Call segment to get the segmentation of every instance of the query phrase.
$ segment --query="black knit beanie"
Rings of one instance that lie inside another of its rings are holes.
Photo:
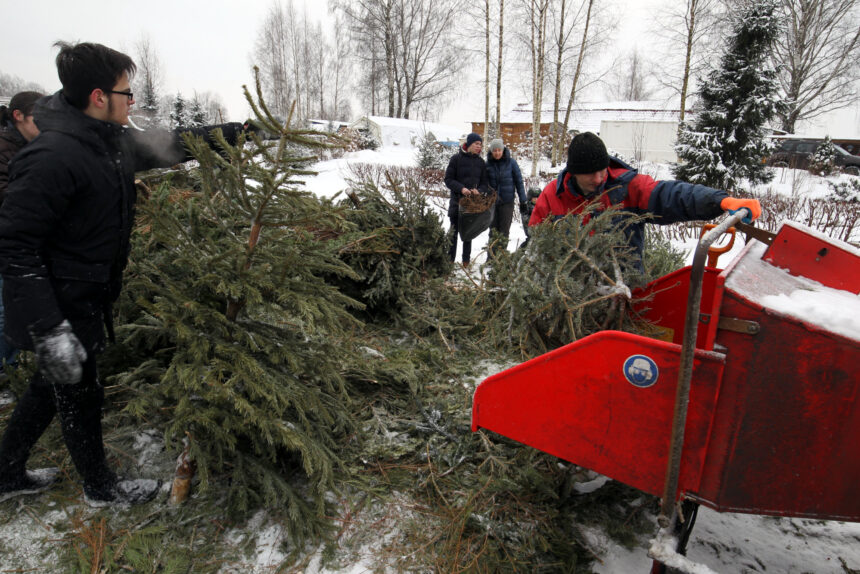
[[[586,132],[576,135],[572,140],[568,150],[567,171],[574,174],[586,174],[600,171],[608,167],[609,163],[609,157],[606,147],[600,138],[591,132]]]
[[[474,143],[479,141],[483,142],[482,138],[479,134],[472,132],[474,133],[469,133],[466,139],[465,148],[467,149]]]

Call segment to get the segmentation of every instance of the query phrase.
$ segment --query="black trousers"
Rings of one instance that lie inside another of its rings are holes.
[[[513,219],[514,202],[502,204],[496,204],[489,230],[488,253],[488,257],[493,257],[495,251],[503,251],[507,248],[508,240]]]
[[[97,485],[112,481],[114,476],[108,468],[103,445],[101,414],[104,397],[103,387],[99,383],[94,352],[90,352],[88,360],[83,364],[83,375],[80,383],[73,385],[51,385],[38,371],[31,381],[29,386],[19,400],[0,443],[0,480],[13,480],[24,473],[26,462],[34,445],[48,427],[54,416],[58,415],[65,443],[75,466],[86,485]]]
[[[449,231],[449,239],[450,243],[449,252],[449,258],[453,263],[456,259],[456,255],[458,238],[458,229],[459,213],[458,209],[449,209],[449,218],[451,223],[451,227]],[[462,263],[470,263],[470,258],[472,243],[471,241],[464,241],[462,248]]]

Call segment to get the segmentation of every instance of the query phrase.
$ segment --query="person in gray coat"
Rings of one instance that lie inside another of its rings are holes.
[[[497,199],[494,215],[489,229],[488,256],[493,257],[495,250],[502,250],[506,249],[512,223],[515,197],[519,199],[519,209],[522,216],[526,217],[528,204],[525,192],[521,171],[516,161],[511,157],[510,150],[505,147],[502,139],[495,139],[490,142],[487,160],[487,172],[490,186],[497,191]]]

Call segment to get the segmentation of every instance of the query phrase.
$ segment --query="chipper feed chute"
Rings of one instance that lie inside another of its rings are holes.
[[[860,250],[795,224],[786,223],[769,246],[753,240],[725,270],[705,269],[701,305],[686,304],[691,293],[690,267],[667,276],[644,288],[658,295],[647,304],[649,319],[660,326],[660,340],[610,330],[592,335],[484,380],[475,391],[471,428],[491,430],[655,495],[691,499],[721,511],[860,521],[860,377],[860,330],[823,312],[810,299],[843,305],[844,313],[860,315],[857,295],[860,291]],[[682,363],[685,312],[697,328],[687,403],[681,383]],[[672,436],[680,436],[677,486],[667,487]],[[672,430],[681,404],[687,410],[678,433]]]

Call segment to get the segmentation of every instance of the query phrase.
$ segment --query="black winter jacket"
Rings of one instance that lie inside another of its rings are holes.
[[[486,163],[479,155],[466,152],[462,147],[457,153],[451,157],[445,173],[444,181],[450,191],[449,214],[457,212],[463,189],[476,189],[480,192],[485,194],[489,192],[489,188]]]
[[[527,201],[521,171],[516,161],[511,158],[509,149],[505,146],[501,160],[495,160],[492,153],[488,154],[487,163],[489,185],[498,192],[497,204],[505,204],[512,203],[516,195],[522,205],[526,205]]]
[[[27,142],[14,126],[5,125],[0,128],[0,203],[1,205],[8,185],[9,175],[9,164],[12,159]]]
[[[5,328],[7,337],[19,348],[32,349],[31,333],[42,334],[67,318],[87,351],[102,348],[104,341],[103,312],[119,294],[123,269],[127,262],[136,196],[134,181],[135,171],[168,166],[190,159],[177,132],[158,130],[142,132],[92,118],[75,108],[59,93],[37,102],[34,118],[41,133],[12,161],[8,191],[0,212],[0,271],[4,279]],[[226,124],[187,130],[206,137],[209,130],[220,127],[229,141],[235,141],[242,124]]]

